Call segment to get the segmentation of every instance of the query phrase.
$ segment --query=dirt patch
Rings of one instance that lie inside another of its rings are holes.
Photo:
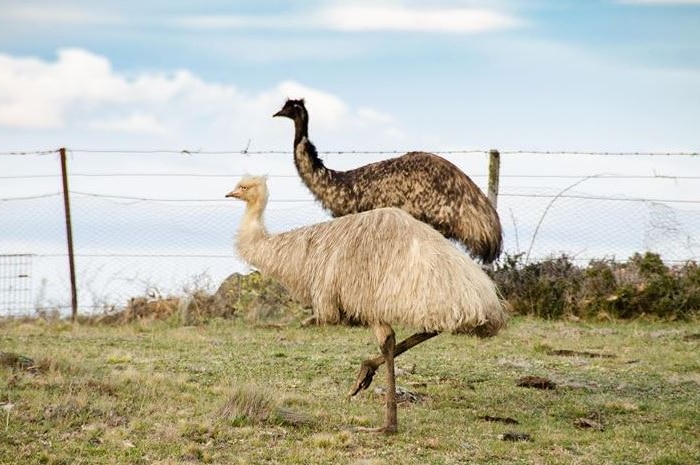
[[[517,380],[516,383],[517,386],[522,387],[532,388],[544,390],[552,390],[556,389],[556,383],[553,381],[547,378],[536,376],[526,376]]]
[[[569,356],[573,357],[576,356],[594,358],[616,358],[616,355],[603,353],[584,351],[578,351],[566,349],[552,349],[545,352],[549,355],[562,356]]]
[[[499,436],[500,439],[505,441],[518,442],[522,441],[531,442],[532,438],[530,434],[518,432],[507,432],[500,435]]]
[[[10,367],[9,368],[31,372],[45,372],[51,367],[52,363],[51,361],[47,359],[35,360],[29,357],[20,354],[9,352],[0,352],[0,366]]]
[[[510,417],[500,417],[487,415],[483,415],[483,416],[478,417],[479,419],[490,422],[497,422],[507,424],[511,424],[515,425],[519,424],[519,421]]]

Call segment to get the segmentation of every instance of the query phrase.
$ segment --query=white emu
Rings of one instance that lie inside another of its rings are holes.
[[[507,315],[494,284],[477,264],[434,229],[398,208],[383,208],[345,216],[326,222],[272,235],[267,232],[263,220],[268,194],[265,177],[244,177],[228,196],[246,201],[246,208],[236,240],[236,249],[244,260],[264,273],[277,279],[300,301],[313,307],[319,323],[336,324],[348,322],[370,326],[373,330],[382,353],[381,360],[368,360],[362,365],[371,367],[369,381],[378,366],[386,362],[387,376],[386,414],[384,426],[374,430],[388,433],[397,432],[394,358],[409,348],[442,332],[472,334],[483,337],[495,335],[505,324]],[[393,327],[394,323],[409,326],[421,331],[397,345]]]

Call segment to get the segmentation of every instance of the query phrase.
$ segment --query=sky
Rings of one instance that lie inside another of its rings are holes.
[[[313,1],[121,1],[0,1],[0,151],[58,148],[153,148],[219,150],[287,149],[290,144],[289,126],[269,118],[288,97],[306,97],[312,116],[312,138],[321,149],[477,149],[631,151],[698,151],[700,137],[700,0],[575,0]]]
[[[288,98],[305,98],[311,116],[310,137],[320,151],[372,151],[376,153],[323,155],[330,168],[348,169],[390,156],[376,151],[424,150],[442,153],[485,188],[486,151],[700,152],[700,0],[517,0],[351,1],[185,0],[100,2],[92,0],[0,0],[0,249],[51,255],[63,244],[57,158],[8,155],[68,147],[79,254],[98,254],[117,246],[110,239],[151,251],[156,247],[206,254],[225,243],[222,261],[228,258],[232,233],[243,206],[220,203],[241,174],[270,174],[271,211],[267,218],[273,230],[284,230],[327,218],[299,180],[290,157],[281,155],[207,155],[201,152],[292,151],[293,123],[272,116]],[[700,251],[700,156],[611,157],[508,153],[502,157],[499,205],[507,252],[525,252],[537,239],[538,255],[565,249],[584,257],[600,257],[654,246],[675,259],[697,258]],[[118,271],[103,272],[105,285],[123,285],[122,272],[136,267],[124,261]],[[645,199],[642,203],[581,199],[575,196]],[[188,151],[192,155],[150,154],[151,150]],[[218,279],[230,272],[229,261],[221,262]],[[100,270],[105,264],[82,262],[83,269]],[[573,197],[548,202],[564,191]],[[148,204],[129,197],[165,200]],[[65,288],[65,276],[54,286]]]

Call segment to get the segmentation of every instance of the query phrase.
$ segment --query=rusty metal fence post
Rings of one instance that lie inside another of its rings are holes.
[[[77,294],[75,268],[71,218],[68,179],[66,157],[66,148],[60,148],[60,156],[62,175],[63,194],[67,241],[69,264],[71,291],[71,320],[75,321],[77,317],[78,298]]]
[[[489,167],[488,190],[488,197],[495,209],[497,206],[497,200],[499,187],[500,165],[500,154],[498,150],[492,149],[489,153]]]

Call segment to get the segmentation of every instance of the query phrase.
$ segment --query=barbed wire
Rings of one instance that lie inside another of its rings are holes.
[[[622,201],[631,202],[648,202],[671,203],[677,203],[700,204],[700,200],[676,199],[643,198],[633,197],[625,197],[603,196],[568,194],[563,195],[549,194],[519,194],[499,193],[498,196],[511,197],[540,198],[546,198],[550,199],[555,197],[562,198],[590,200]]]
[[[145,154],[171,154],[194,155],[291,155],[294,151],[277,149],[265,150],[250,150],[246,149],[236,150],[207,150],[199,149],[195,150],[185,149],[180,150],[164,149],[147,150],[131,149],[122,150],[118,149],[68,149],[72,153],[106,153]],[[324,155],[357,154],[369,155],[373,154],[394,155],[403,154],[416,150],[364,150],[340,149],[338,150],[317,150],[318,154]],[[476,149],[462,149],[458,150],[443,150],[433,151],[430,153],[445,154],[488,154],[490,150]]]
[[[72,154],[82,153],[89,154],[126,154],[149,155],[165,154],[178,155],[290,155],[292,150],[250,150],[246,149],[218,150],[190,149],[124,149],[112,148],[100,149],[78,148],[65,148]],[[564,155],[587,156],[687,156],[691,157],[700,156],[700,152],[696,151],[599,151],[577,150],[535,150],[517,149],[515,150],[496,150],[502,155]],[[319,150],[318,154],[325,155],[355,154],[368,155],[399,155],[416,150],[364,150],[338,149],[336,150]],[[430,153],[450,155],[471,154],[489,154],[493,149],[451,149],[449,150],[422,150]],[[61,149],[52,149],[50,150],[6,151],[0,151],[0,156],[21,156],[59,154]]]
[[[13,197],[5,198],[0,198],[0,202],[18,201],[29,200],[33,200],[58,196],[62,195],[61,192],[50,193],[40,194],[28,196]]]
[[[601,156],[699,156],[700,152],[682,151],[663,151],[659,152],[649,151],[596,151],[574,150],[528,150],[521,149],[497,151],[501,154],[512,155],[578,155]],[[163,153],[192,155],[196,154],[209,155],[290,155],[292,150],[258,150],[252,151],[247,149],[214,151],[204,150],[129,150],[107,149],[69,149],[74,153],[121,153],[144,154],[154,154]],[[397,155],[404,154],[414,150],[363,150],[340,149],[336,150],[319,150],[318,153],[323,155],[330,154],[358,154]],[[494,149],[453,149],[451,150],[424,150],[430,153],[441,154],[489,154]]]
[[[669,151],[665,152],[645,151],[591,151],[569,150],[504,150],[498,152],[503,155],[548,155],[601,156],[699,156],[700,152],[684,151]]]
[[[188,178],[232,178],[244,176],[247,173],[230,173],[226,174],[204,173],[118,173],[111,172],[107,173],[70,173],[71,178],[78,177],[106,177],[110,178],[119,177],[171,177],[175,178],[179,177]],[[629,175],[601,174],[596,176],[600,179],[606,179],[617,180],[624,179],[647,180],[653,179],[676,180],[693,180],[700,179],[700,176],[668,175],[659,174],[647,175]],[[501,174],[498,178],[527,179],[579,179],[583,175],[561,175],[517,174],[513,175]],[[0,179],[34,179],[61,178],[61,174],[45,174],[43,175],[18,175],[0,176]],[[267,178],[299,178],[299,174],[268,174]],[[484,178],[488,176],[486,173],[470,173],[469,176],[475,178]]]
[[[110,178],[119,177],[161,177],[210,178],[228,178],[244,176],[244,173],[219,174],[209,173],[71,173],[70,178],[81,177],[106,177]],[[62,178],[61,174],[47,174],[43,175],[20,175],[0,176],[0,179],[34,179],[57,178]],[[288,175],[267,175],[268,178],[299,178],[299,174],[290,174]]]
[[[21,151],[4,151],[0,152],[0,156],[18,156],[41,155],[48,155],[58,153],[60,152],[60,149],[53,149],[49,150],[43,150]]]

